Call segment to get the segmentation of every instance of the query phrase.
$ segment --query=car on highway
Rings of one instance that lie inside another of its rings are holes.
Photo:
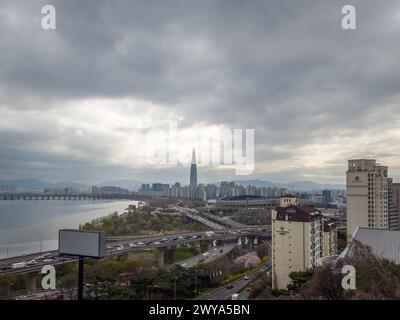
[[[226,287],[226,289],[231,289],[235,287],[231,284],[228,284]]]
[[[131,248],[138,246],[134,243],[130,243],[129,246]]]
[[[153,244],[158,245],[162,244],[160,243],[162,242],[157,241]]]
[[[33,259],[29,261],[28,260],[27,265],[36,265],[38,262],[34,259]]]
[[[231,296],[231,300],[240,300],[240,295],[237,293],[236,293]]]
[[[54,258],[46,258],[48,259],[44,259],[43,262],[47,263],[55,261],[54,260]]]
[[[242,278],[245,280],[249,280],[249,276],[247,275],[246,275]]]
[[[138,245],[144,245],[145,243],[141,241],[136,244]]]
[[[199,261],[200,263],[205,261],[205,259],[204,258],[200,258]]]

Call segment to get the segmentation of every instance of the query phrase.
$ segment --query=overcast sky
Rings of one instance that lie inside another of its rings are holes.
[[[52,181],[69,180],[86,183],[125,178],[143,181],[188,182],[190,169],[185,165],[151,165],[145,159],[145,148],[154,144],[147,139],[149,131],[156,129],[167,131],[169,121],[177,121],[181,134],[193,128],[196,132],[213,132],[223,129],[255,129],[255,170],[251,176],[236,176],[235,171],[227,166],[199,167],[199,182],[238,179],[262,179],[284,182],[302,180],[343,184],[348,158],[374,157],[390,168],[390,174],[400,180],[400,108],[399,104],[400,74],[400,4],[398,0],[372,1],[242,0],[122,1],[110,0],[76,1],[0,0],[0,179],[37,178]],[[357,9],[357,30],[342,30],[341,25],[341,6],[351,3]],[[46,3],[56,7],[56,30],[43,30],[41,9]],[[194,143],[188,135],[181,147],[190,149]]]

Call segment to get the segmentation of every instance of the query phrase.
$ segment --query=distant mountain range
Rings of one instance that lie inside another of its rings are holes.
[[[35,189],[58,188],[75,188],[86,192],[92,186],[68,181],[52,183],[36,179],[17,179],[15,180],[0,180],[0,189]],[[259,180],[238,180],[234,183],[245,186],[250,185],[258,187],[273,187],[286,188],[290,190],[301,190],[305,191],[329,189],[345,190],[345,185],[337,184],[322,184],[311,181],[299,181],[288,183],[281,183]],[[132,191],[137,191],[143,182],[135,180],[125,179],[121,179],[117,180],[108,180],[96,185],[97,187],[106,186],[113,186],[118,187]],[[219,185],[220,182],[213,183]]]
[[[14,180],[0,180],[0,188],[5,189],[36,189],[59,188],[74,188],[82,190],[87,190],[89,186],[82,184],[66,181],[55,183],[51,183],[44,181],[36,179],[18,179]]]
[[[101,183],[96,186],[102,187],[100,186],[113,186],[118,187],[132,191],[138,191],[141,186],[143,182],[138,181],[134,180],[124,179],[121,179],[117,180],[109,180]]]

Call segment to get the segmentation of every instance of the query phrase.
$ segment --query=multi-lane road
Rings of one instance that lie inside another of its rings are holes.
[[[245,288],[257,277],[256,273],[259,271],[266,272],[271,268],[271,260],[268,260],[262,267],[258,269],[250,275],[244,276],[236,280],[231,282],[225,286],[221,287],[218,289],[210,293],[205,296],[201,297],[202,300],[230,300],[233,294],[242,292],[241,291]]]
[[[248,236],[270,238],[270,226],[253,227],[249,226],[248,227],[235,229],[226,229],[210,231],[206,231],[164,236],[147,237],[140,239],[113,242],[107,244],[107,254],[106,258],[115,255],[119,255],[126,252],[137,251],[154,248],[170,247],[175,245],[182,244],[203,240],[223,240],[227,241],[231,239],[233,241],[239,237],[244,236]],[[0,277],[6,275],[35,272],[41,270],[44,265],[53,265],[55,266],[76,261],[76,258],[70,257],[60,256],[56,250],[49,252],[0,260]]]
[[[219,245],[198,255],[183,261],[176,263],[186,268],[190,268],[195,266],[200,263],[209,263],[218,259],[222,257],[232,251],[237,245],[238,244],[229,243],[227,244]]]

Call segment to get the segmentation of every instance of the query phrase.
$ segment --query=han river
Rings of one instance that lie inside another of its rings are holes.
[[[87,222],[91,222],[94,219],[106,216],[115,212],[121,215],[130,204],[136,204],[136,201],[132,200],[111,201],[105,200],[0,200],[0,259],[15,256],[43,251],[54,250],[58,249],[58,230],[64,228],[77,228]]]

